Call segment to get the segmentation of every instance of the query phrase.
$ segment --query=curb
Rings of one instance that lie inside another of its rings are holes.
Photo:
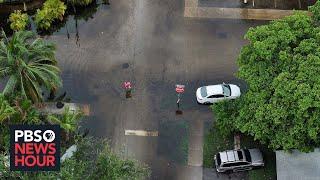
[[[282,18],[293,14],[294,10],[287,10],[265,9],[258,9],[236,8],[226,8],[204,7],[185,7],[184,16],[185,17],[189,17],[208,18],[229,19],[245,19],[266,20],[273,20]]]

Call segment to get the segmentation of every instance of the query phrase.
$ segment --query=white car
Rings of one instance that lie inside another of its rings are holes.
[[[224,100],[234,99],[238,98],[241,94],[240,89],[237,85],[230,84],[226,84],[222,83],[224,84],[204,86],[199,88],[198,88],[196,92],[197,102],[201,104],[210,104],[218,102]]]

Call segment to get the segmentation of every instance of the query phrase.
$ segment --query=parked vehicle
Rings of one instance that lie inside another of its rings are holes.
[[[262,154],[260,150],[258,149],[240,149],[238,150],[229,150],[221,152],[220,152],[214,157],[215,161],[215,164],[217,172],[222,172],[231,171],[235,172],[240,171],[250,170],[254,168],[255,167],[260,167],[264,166],[264,162]]]
[[[236,85],[222,83],[224,84],[204,86],[199,88],[198,88],[196,92],[197,102],[201,104],[210,104],[218,102],[224,100],[235,99],[241,96],[240,88]]]

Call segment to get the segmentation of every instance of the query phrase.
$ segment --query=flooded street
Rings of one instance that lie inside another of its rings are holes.
[[[73,101],[88,104],[91,108],[91,115],[81,126],[88,129],[93,136],[110,138],[113,149],[126,157],[132,157],[150,165],[152,172],[152,179],[186,179],[185,171],[199,173],[202,177],[202,171],[197,159],[190,158],[190,146],[201,147],[201,143],[190,144],[192,137],[200,136],[194,128],[195,121],[208,124],[214,119],[208,106],[201,106],[196,103],[195,90],[200,86],[225,82],[236,84],[245,89],[245,84],[234,77],[237,67],[235,62],[241,48],[246,43],[243,37],[248,28],[265,23],[265,21],[183,18],[184,0],[111,0],[109,6],[105,5],[97,7],[97,11],[88,17],[88,21],[80,20],[76,23],[70,15],[65,26],[47,38],[57,43],[57,57],[62,72],[64,88]],[[182,84],[186,86],[181,102],[182,115],[175,115],[177,97],[175,91],[175,84]],[[125,130],[158,131],[158,136],[131,136],[125,135]],[[121,86],[124,81],[131,81],[133,85],[132,98],[126,99],[124,91]]]

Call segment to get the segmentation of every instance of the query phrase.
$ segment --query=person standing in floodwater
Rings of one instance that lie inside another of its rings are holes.
[[[123,83],[123,86],[126,92],[126,98],[131,98],[132,96],[131,91],[132,93],[132,87],[131,82],[127,81]]]

